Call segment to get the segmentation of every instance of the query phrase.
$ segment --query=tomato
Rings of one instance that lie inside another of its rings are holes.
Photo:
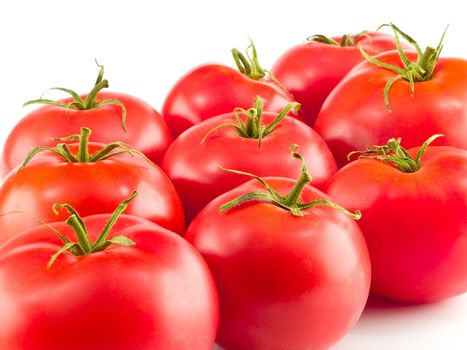
[[[121,141],[142,152],[153,161],[158,164],[162,159],[166,150],[172,141],[172,137],[168,128],[160,114],[146,102],[133,96],[122,93],[98,91],[94,103],[90,103],[88,109],[79,110],[75,103],[67,107],[62,106],[74,102],[73,97],[46,105],[34,110],[23,117],[13,129],[9,135],[4,146],[0,166],[0,173],[4,176],[15,167],[22,163],[29,150],[38,145],[55,146],[56,142],[52,138],[75,133],[81,127],[87,127],[93,130],[95,141],[105,143]],[[95,85],[99,88],[106,87],[107,80],[102,80]],[[79,97],[84,100],[91,94],[84,94]],[[124,124],[121,118],[126,114]]]
[[[39,225],[11,239],[0,248],[0,348],[11,350],[35,350],[39,349],[56,350],[97,350],[108,349],[117,350],[140,349],[188,349],[211,350],[213,345],[218,323],[218,305],[215,285],[207,266],[198,252],[181,237],[145,219],[129,215],[121,215],[104,242],[112,243],[108,249],[79,255],[67,250],[56,256],[63,243],[49,227]],[[89,241],[94,243],[109,220],[110,214],[91,215],[83,219]],[[72,228],[61,222],[49,224],[71,242],[76,242]],[[56,259],[50,266],[51,258],[54,254]]]
[[[384,144],[390,137],[402,137],[407,148],[419,146],[431,135],[441,133],[445,135],[443,139],[437,140],[437,145],[448,145],[467,149],[467,64],[467,60],[456,58],[438,58],[441,46],[437,48],[428,48],[425,54],[413,52],[405,52],[406,59],[413,62],[409,68],[404,67],[399,52],[395,51],[384,53],[374,57],[379,61],[392,66],[402,71],[397,72],[381,67],[371,62],[364,62],[355,67],[336,87],[326,100],[317,118],[315,130],[326,140],[340,167],[347,162],[346,157],[350,151],[365,149],[371,145]],[[414,79],[412,95],[409,75],[417,75],[416,70],[422,68],[427,74]],[[388,93],[383,92],[390,86]]]
[[[206,206],[190,225],[185,236],[201,253],[206,260],[213,274],[218,289],[220,308],[220,317],[217,343],[225,349],[269,349],[327,349],[343,337],[357,321],[363,309],[368,296],[370,280],[370,262],[365,242],[357,224],[347,215],[322,203],[323,199],[329,200],[328,196],[306,183],[310,181],[309,174],[303,173],[296,185],[292,179],[276,177],[263,178],[265,182],[281,197],[274,203],[272,194],[254,180],[247,182],[215,199]],[[305,203],[315,201],[313,207],[306,209]]]
[[[171,182],[162,170],[140,155],[124,153],[118,154],[110,158],[70,162],[54,152],[47,151],[41,153],[18,172],[13,170],[5,179],[0,188],[0,214],[21,211],[33,217],[28,217],[18,214],[0,216],[0,243],[36,224],[38,219],[47,222],[54,221],[58,218],[49,210],[53,203],[67,201],[85,216],[101,213],[109,213],[120,202],[121,198],[127,196],[135,189],[141,190],[141,194],[130,206],[128,213],[144,217],[180,234],[184,232],[184,217],[182,204]],[[85,149],[89,134],[80,135],[81,144],[72,144],[68,146],[72,155],[77,155],[80,149]],[[102,144],[89,143],[87,153],[92,155],[105,148]],[[109,153],[122,151],[122,146]],[[59,215],[60,220],[65,218]]]
[[[322,187],[336,170],[336,164],[327,146],[318,134],[302,122],[286,115],[291,105],[278,115],[274,113],[262,112],[261,101],[258,97],[255,103],[256,107],[242,113],[238,111],[208,119],[191,128],[178,137],[169,148],[162,164],[162,168],[169,176],[181,197],[184,206],[187,222],[191,221],[200,210],[214,198],[246,181],[244,176],[224,170],[220,168],[241,169],[263,176],[279,176],[295,178],[300,174],[300,166],[290,157],[289,148],[292,143],[299,143],[301,152],[310,166],[314,184],[318,187]],[[276,127],[259,141],[259,130],[274,123],[276,119],[280,120]],[[237,122],[238,116],[246,128],[232,126]]]
[[[385,297],[406,302],[433,302],[467,292],[467,202],[467,151],[449,146],[430,147],[416,166],[408,166],[404,172],[396,166],[379,151],[381,159],[357,159],[341,169],[331,178],[326,191],[334,200],[349,209],[359,208],[362,212],[362,218],[359,223],[368,245],[372,264],[372,292]],[[399,158],[393,153],[397,148],[401,153],[398,141],[392,140],[392,151],[385,150],[388,156]],[[414,158],[419,149],[413,148],[407,151]],[[408,161],[398,161],[405,165]]]
[[[238,63],[240,71],[227,66],[216,64],[205,64],[193,69],[180,78],[172,88],[167,96],[162,109],[162,114],[175,138],[188,128],[206,119],[226,113],[230,113],[236,107],[248,108],[255,96],[259,95],[265,100],[265,111],[278,112],[288,103],[293,101],[293,97],[262,69],[257,60],[255,47],[251,44],[253,55],[249,63],[239,52],[234,49],[234,57]]]
[[[271,69],[272,73],[287,89],[301,105],[304,118],[308,125],[313,126],[319,111],[326,98],[337,84],[353,67],[364,60],[357,46],[361,45],[371,56],[396,48],[393,36],[376,32],[363,32],[356,35],[345,35],[341,37],[328,38],[321,35],[312,36],[304,43],[292,47],[280,56]]]

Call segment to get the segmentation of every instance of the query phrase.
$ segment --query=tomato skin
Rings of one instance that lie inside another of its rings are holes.
[[[228,350],[250,349],[327,349],[343,337],[358,320],[367,299],[370,281],[370,264],[366,245],[357,224],[348,216],[332,208],[321,206],[303,210],[304,217],[295,217],[290,212],[270,203],[259,201],[251,201],[221,214],[218,206],[247,193],[265,190],[254,179],[218,197],[207,205],[189,227],[185,236],[201,253],[206,260],[212,272],[218,288],[220,307],[220,318],[217,343]],[[283,196],[293,187],[294,181],[283,178],[271,177],[264,180]],[[306,186],[302,194],[303,201],[330,197],[310,186]]]
[[[409,83],[400,79],[393,84],[389,92],[389,100],[392,112],[389,112],[384,103],[383,93],[386,82],[395,76],[393,72],[378,67],[368,62],[361,63],[352,70],[336,87],[326,100],[317,118],[315,129],[328,144],[335,157],[339,167],[347,163],[346,157],[349,152],[364,149],[371,145],[385,144],[390,137],[401,137],[408,148],[420,145],[431,135],[440,133],[445,135],[437,140],[435,145],[446,145],[467,149],[467,94],[467,60],[455,58],[440,58],[431,80],[415,83],[415,95],[411,96]],[[402,67],[398,52],[392,51],[376,56],[381,61]],[[416,60],[416,52],[407,52],[407,57],[411,60]]]
[[[271,72],[288,90],[302,106],[302,110],[305,121],[308,125],[313,126],[320,109],[326,98],[342,78],[357,64],[365,60],[357,46],[335,46],[315,41],[311,41],[294,46],[281,55],[272,67]],[[355,43],[360,45],[371,56],[387,51],[396,49],[395,40],[393,36],[382,33],[369,32],[356,38]],[[332,38],[340,43],[343,37]]]
[[[227,66],[215,64],[206,64],[195,68],[188,72],[177,81],[170,91],[163,105],[162,115],[175,138],[188,128],[208,118],[231,112],[238,107],[246,109],[250,108],[252,103],[256,96],[260,96],[264,101],[264,110],[272,112],[280,112],[287,103],[294,101],[292,96],[267,77],[257,80],[252,79],[237,70]]]
[[[291,117],[285,117],[270,134],[263,138],[260,147],[257,139],[253,139],[241,137],[232,127],[224,127],[214,131],[201,143],[204,137],[215,127],[227,121],[235,123],[235,118],[232,112],[205,121],[191,128],[178,137],[169,148],[162,163],[162,168],[168,175],[180,195],[185,211],[187,222],[191,221],[202,208],[217,196],[247,181],[248,177],[222,170],[219,166],[229,169],[241,170],[261,176],[280,176],[292,178],[298,178],[302,167],[294,158],[290,157],[290,146],[298,143],[301,153],[309,166],[313,180],[313,184],[317,187],[322,187],[336,170],[336,164],[327,146],[317,133],[305,124]],[[264,125],[268,125],[278,116],[274,113],[264,112],[261,117]],[[241,115],[243,123],[247,119]]]
[[[77,257],[68,252],[63,253],[48,270],[47,264],[51,256],[64,244],[48,227],[37,226],[5,243],[0,249],[0,304],[2,308],[0,315],[0,348],[12,350],[68,350],[187,349],[212,350],[218,322],[218,306],[215,285],[207,266],[197,251],[178,235],[144,219],[128,215],[121,215],[109,236],[123,235],[134,241],[135,246],[125,247],[114,244],[105,251]],[[91,240],[95,240],[109,218],[105,213],[84,218]],[[64,222],[51,225],[71,240],[77,240]]]
[[[36,224],[38,219],[50,222],[67,219],[65,213],[57,216],[50,210],[54,203],[69,203],[83,216],[102,213],[111,213],[124,198],[129,196],[135,189],[141,192],[128,208],[127,213],[144,217],[180,234],[184,232],[185,224],[182,204],[175,189],[167,176],[160,168],[137,155],[122,154],[108,159],[92,163],[68,163],[54,153],[40,153],[19,172],[13,171],[5,178],[0,189],[0,213],[7,213],[13,211],[21,211],[27,214],[10,214],[0,217],[0,243]],[[102,148],[101,144],[89,143],[90,152],[93,153]],[[70,150],[76,153],[77,145],[71,143]]]
[[[97,142],[106,143],[121,141],[142,152],[155,163],[159,164],[173,139],[168,128],[160,114],[147,103],[142,100],[130,95],[116,92],[98,92],[97,101],[108,99],[117,99],[124,105],[127,111],[126,122],[127,132],[122,129],[122,110],[120,106],[108,105],[89,110],[78,110],[68,109],[68,111],[61,107],[46,105],[32,111],[22,118],[9,135],[3,150],[0,172],[3,176],[23,162],[28,152],[33,148],[39,145],[44,146],[55,146],[56,142],[53,138],[75,134],[83,127],[89,127],[93,132],[93,140]],[[65,99],[61,101],[68,102],[72,99]],[[86,94],[80,97],[85,98]]]
[[[326,191],[335,201],[348,209],[359,208],[362,212],[362,217],[359,223],[368,245],[372,263],[372,292],[388,298],[406,302],[420,303],[433,302],[461,294],[467,291],[467,221],[467,151],[445,146],[429,147],[422,159],[421,169],[414,173],[403,173],[391,165],[374,159],[363,159],[355,160],[338,171],[329,181]],[[415,155],[417,149],[411,149],[410,154]]]

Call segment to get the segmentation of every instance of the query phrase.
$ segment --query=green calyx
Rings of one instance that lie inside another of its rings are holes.
[[[107,79],[103,79],[104,73],[104,66],[99,64],[96,59],[96,65],[100,68],[97,79],[94,86],[87,96],[84,100],[73,90],[60,87],[54,87],[47,90],[56,90],[64,92],[68,94],[72,97],[72,101],[66,103],[59,101],[41,98],[42,96],[38,99],[25,102],[23,106],[34,104],[44,104],[62,107],[67,111],[70,109],[79,110],[89,110],[94,109],[108,105],[116,105],[122,108],[121,122],[122,128],[126,133],[126,108],[118,99],[105,99],[97,102],[97,94],[104,88],[108,88],[109,84]]]
[[[384,93],[384,100],[387,110],[391,112],[389,97],[389,92],[392,85],[397,81],[401,79],[409,82],[411,96],[413,96],[415,89],[415,83],[430,80],[433,76],[439,57],[443,48],[443,41],[448,27],[446,27],[436,48],[428,46],[423,52],[415,40],[410,36],[402,31],[392,23],[388,24],[384,24],[379,28],[387,26],[391,27],[394,33],[397,50],[404,67],[403,68],[393,65],[385,63],[372,57],[365,52],[360,45],[357,45],[364,58],[370,62],[380,67],[395,72],[396,76],[388,80],[385,86]],[[400,35],[409,42],[417,51],[418,57],[416,62],[410,61],[404,52],[400,40]]]
[[[234,48],[231,51],[236,64],[240,72],[252,79],[259,80],[267,76],[269,77],[271,75],[269,71],[263,69],[259,63],[256,48],[252,40],[250,38],[250,44],[246,50],[246,55],[242,54],[238,49]]]
[[[303,216],[303,210],[320,205],[328,206],[346,214],[357,220],[361,217],[361,213],[358,210],[353,213],[338,205],[326,199],[320,199],[309,202],[302,203],[300,198],[303,190],[306,185],[312,181],[312,178],[308,171],[306,164],[301,154],[296,152],[298,145],[292,145],[290,148],[291,155],[295,158],[301,161],[302,165],[301,175],[291,190],[287,195],[283,196],[279,194],[268,184],[261,178],[253,174],[236,170],[227,169],[221,168],[223,169],[238,174],[249,176],[259,181],[265,188],[268,192],[252,192],[221,205],[220,210],[222,212],[229,210],[251,200],[258,200],[271,202],[280,207],[291,212],[295,216]]]
[[[390,138],[385,146],[371,146],[365,151],[356,151],[348,153],[348,160],[354,155],[358,155],[358,158],[371,158],[394,164],[398,170],[408,173],[413,173],[419,170],[421,166],[421,160],[429,145],[436,139],[445,135],[439,134],[435,134],[426,140],[422,145],[418,151],[415,159],[400,145],[401,139]]]
[[[357,46],[356,41],[359,37],[364,36],[369,37],[366,30],[354,35],[350,34],[346,34],[342,35],[341,40],[340,42],[337,41],[327,36],[320,34],[316,34],[311,36],[306,39],[309,42],[318,42],[323,43],[329,45],[343,47],[353,47]]]
[[[113,213],[100,234],[97,239],[93,242],[90,241],[88,232],[85,224],[83,220],[73,207],[67,204],[54,204],[52,208],[55,214],[59,214],[57,209],[62,208],[66,209],[71,214],[66,222],[73,230],[76,234],[78,242],[73,242],[69,240],[63,235],[51,226],[47,225],[50,228],[56,233],[65,244],[50,258],[47,267],[49,269],[60,255],[66,251],[70,252],[77,256],[85,255],[103,251],[112,244],[118,244],[124,246],[130,246],[135,244],[133,241],[123,236],[116,236],[110,239],[107,239],[109,233],[121,214],[127,208],[130,203],[137,195],[137,191],[134,191],[129,198],[121,202]]]
[[[37,153],[45,151],[53,152],[61,156],[66,162],[73,163],[86,163],[102,161],[120,154],[125,153],[132,155],[138,155],[144,158],[150,163],[150,160],[141,152],[133,149],[121,142],[113,142],[109,144],[92,154],[89,151],[89,139],[91,132],[91,130],[83,126],[80,130],[80,134],[73,135],[61,138],[57,138],[58,141],[70,141],[79,142],[77,155],[73,154],[66,143],[59,143],[54,147],[37,147],[30,151],[26,158],[16,172],[20,172],[34,157]]]
[[[277,126],[291,110],[297,110],[300,108],[300,104],[296,102],[293,102],[286,105],[272,122],[268,125],[263,125],[261,117],[263,112],[264,101],[258,96],[256,96],[253,107],[247,110],[240,108],[236,108],[234,111],[234,116],[237,123],[229,122],[222,123],[209,131],[204,137],[200,143],[204,143],[205,141],[212,132],[224,127],[230,127],[234,128],[240,137],[249,138],[258,140],[259,146],[261,146],[261,141],[267,136],[272,133]],[[239,115],[240,113],[244,114],[247,118],[245,123],[242,121]]]

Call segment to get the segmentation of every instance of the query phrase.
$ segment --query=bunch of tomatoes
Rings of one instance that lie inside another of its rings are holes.
[[[414,39],[392,23],[387,34],[377,31],[331,38],[317,34],[285,52],[268,71],[261,66],[253,42],[244,53],[231,50],[238,69],[209,63],[195,68],[179,79],[166,98],[160,115],[146,102],[124,93],[109,92],[102,65],[92,90],[83,96],[68,88],[53,88],[70,96],[58,101],[43,97],[25,104],[43,104],[20,120],[5,143],[1,160],[0,222],[0,348],[7,350],[125,350],[132,349],[211,350],[215,343],[226,350],[327,349],[339,341],[358,321],[370,293],[408,303],[430,303],[467,292],[467,60],[441,57],[443,43],[422,50]]]

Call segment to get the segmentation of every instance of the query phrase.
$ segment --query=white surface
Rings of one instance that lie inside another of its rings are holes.
[[[208,60],[234,65],[229,53],[232,47],[245,49],[249,35],[255,40],[262,65],[268,68],[285,49],[303,41],[309,35],[319,33],[335,35],[375,28],[382,23],[393,21],[416,38],[421,46],[436,45],[445,26],[451,24],[446,38],[444,54],[467,57],[467,48],[464,37],[467,32],[467,23],[461,1],[445,1],[434,4],[414,1],[321,1],[256,2],[241,0],[235,2],[211,1],[87,1],[72,2],[43,0],[39,1],[1,1],[0,9],[0,143],[4,142],[6,136],[18,119],[34,107],[21,108],[23,101],[36,98],[47,88],[57,86],[72,88],[81,93],[89,91],[97,75],[94,57],[104,64],[112,90],[126,92],[143,98],[159,110],[170,87],[185,71]],[[467,295],[441,303],[421,306],[371,307],[367,309],[358,325],[335,349],[340,350],[393,349],[428,350],[443,349],[456,350],[467,349]],[[63,95],[50,94],[56,98]]]

